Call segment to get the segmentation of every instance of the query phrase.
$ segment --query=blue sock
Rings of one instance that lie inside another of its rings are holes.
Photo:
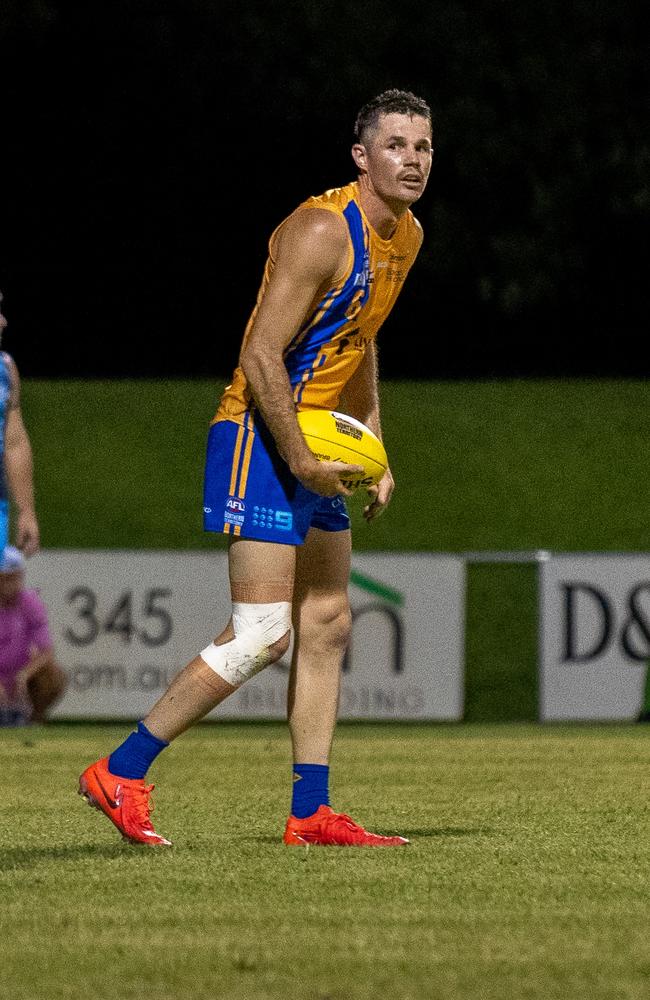
[[[325,765],[311,764],[295,764],[293,770],[293,788],[291,814],[298,818],[305,818],[315,813],[322,804],[329,805],[328,781],[329,777],[329,767]]]
[[[137,778],[144,778],[153,761],[163,749],[170,744],[155,737],[142,722],[139,722],[136,731],[130,734],[126,740],[109,756],[108,769],[111,774],[128,779]]]

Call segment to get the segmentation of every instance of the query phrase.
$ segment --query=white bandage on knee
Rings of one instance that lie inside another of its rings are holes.
[[[212,643],[201,652],[200,656],[212,670],[233,686],[239,686],[274,660],[269,648],[291,629],[291,604],[286,602],[258,604],[232,603],[232,620],[235,636],[233,640],[222,644]]]

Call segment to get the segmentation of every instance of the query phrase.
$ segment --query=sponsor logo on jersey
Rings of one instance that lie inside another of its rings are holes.
[[[245,518],[245,505],[243,501],[236,497],[229,497],[225,505],[224,518],[224,522],[233,525],[242,525]]]
[[[357,287],[366,288],[373,280],[373,275],[370,269],[370,263],[369,254],[366,248],[364,254],[363,269],[355,274],[353,285],[356,289]]]
[[[252,525],[270,530],[287,531],[291,531],[293,526],[293,514],[289,511],[277,510],[263,506],[254,506],[252,516]]]

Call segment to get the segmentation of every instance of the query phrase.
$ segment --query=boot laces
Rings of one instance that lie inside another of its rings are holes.
[[[352,817],[346,814],[338,813],[340,814],[335,814],[330,818],[338,824],[344,824],[348,826],[352,829],[358,831],[363,829],[360,825],[353,820]]]
[[[363,827],[346,814],[335,814],[328,817],[325,823],[326,829],[329,828],[333,831],[337,831],[341,836],[342,830],[349,831],[349,835],[355,837],[364,838],[365,842],[379,843],[392,839],[381,835],[369,832]]]
[[[341,831],[342,828],[348,830],[354,834],[366,835],[366,830],[353,820],[349,815],[341,813],[335,813],[327,817],[325,824],[326,829],[330,828],[334,831]]]
[[[153,830],[153,826],[150,819],[150,814],[154,809],[154,804],[151,798],[151,793],[155,786],[152,784],[131,789],[131,801],[133,817],[143,829]]]

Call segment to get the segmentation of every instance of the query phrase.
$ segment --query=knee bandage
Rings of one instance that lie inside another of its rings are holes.
[[[221,644],[210,643],[199,655],[209,667],[230,684],[238,687],[274,660],[269,648],[291,629],[291,604],[287,602],[261,604],[232,603],[232,621],[235,637],[231,641]]]

